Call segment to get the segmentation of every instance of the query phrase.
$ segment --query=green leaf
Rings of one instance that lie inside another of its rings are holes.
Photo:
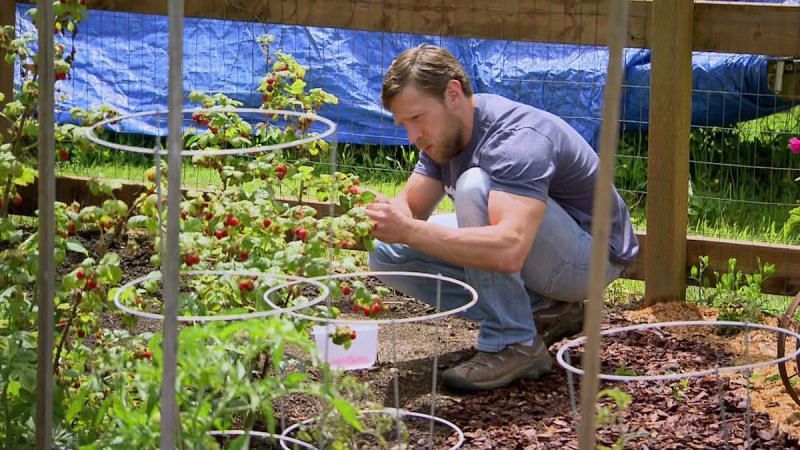
[[[66,422],[72,422],[73,418],[80,412],[84,405],[86,397],[89,392],[89,389],[81,389],[76,397],[73,397],[65,414]]]
[[[66,244],[67,250],[85,255],[85,256],[89,256],[89,252],[79,241],[71,239],[67,239]]]
[[[336,409],[341,415],[344,420],[355,429],[360,432],[364,430],[363,426],[359,421],[357,417],[357,411],[354,406],[349,403],[343,399],[336,398],[331,400],[331,402]]]
[[[24,166],[22,169],[22,174],[14,178],[14,184],[21,186],[29,185],[35,181],[37,173],[37,171],[31,167]]]

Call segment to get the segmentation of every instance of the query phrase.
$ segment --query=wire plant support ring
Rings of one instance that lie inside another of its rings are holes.
[[[271,289],[279,289],[305,282],[315,287],[319,292],[316,297],[307,302],[287,307],[280,307],[273,304],[269,305],[275,309],[265,311],[257,311],[249,313],[210,316],[206,315],[194,316],[178,316],[178,321],[191,323],[200,322],[247,320],[256,318],[260,318],[292,312],[296,310],[314,306],[326,300],[330,292],[327,286],[315,280],[296,276],[271,274],[252,271],[199,270],[182,272],[181,275],[194,276],[210,275],[229,276],[252,277],[271,279],[289,280]],[[137,310],[122,303],[122,296],[129,289],[146,281],[161,279],[161,275],[157,273],[152,273],[132,280],[120,287],[114,296],[113,302],[118,308],[126,313],[142,318],[158,320],[163,320],[165,315]]]
[[[214,114],[245,114],[262,115],[268,119],[275,117],[294,117],[322,123],[326,127],[322,132],[287,142],[251,147],[224,149],[182,150],[179,156],[214,156],[251,154],[275,151],[297,147],[327,138],[335,133],[337,128],[335,122],[322,116],[313,113],[294,111],[251,108],[202,108],[198,109],[182,109],[182,115],[197,113]],[[167,115],[167,111],[159,110],[147,111],[109,118],[85,128],[85,134],[88,140],[103,147],[148,155],[153,155],[158,152],[151,148],[120,144],[108,141],[98,137],[97,130],[107,126],[114,125],[122,121],[132,119],[139,119],[153,116],[157,118]]]
[[[295,312],[300,308],[294,308],[286,313],[295,317],[315,322],[321,322],[333,324],[343,324],[366,323],[382,325],[404,323],[413,323],[438,319],[463,312],[476,304],[478,300],[478,295],[474,288],[465,282],[449,277],[438,274],[433,274],[417,272],[395,271],[364,271],[351,273],[328,275],[316,277],[309,279],[320,281],[372,276],[385,276],[389,277],[393,276],[414,277],[447,282],[462,287],[471,298],[464,304],[455,308],[430,314],[414,317],[391,319],[337,319],[323,318]],[[270,307],[280,308],[270,300],[271,295],[281,289],[289,287],[303,281],[295,281],[287,284],[271,288],[264,293],[263,299]]]
[[[715,368],[683,373],[673,373],[662,375],[647,375],[639,376],[617,375],[599,373],[597,378],[604,381],[623,382],[664,381],[671,381],[724,373],[735,373],[773,365],[783,363],[800,355],[800,348],[791,353],[771,360],[748,364]],[[601,332],[601,337],[633,331],[640,331],[657,328],[694,327],[738,327],[750,329],[757,329],[774,332],[780,335],[793,337],[800,340],[800,334],[789,329],[754,323],[727,321],[676,321],[670,322],[647,323],[605,330]],[[584,371],[565,361],[565,354],[586,342],[585,336],[570,341],[559,348],[556,358],[559,364],[570,373],[580,376],[584,376]]]
[[[409,411],[397,408],[385,408],[383,409],[372,409],[359,411],[361,415],[387,415],[400,422],[404,419],[414,419],[425,420],[445,426],[453,430],[453,432],[458,438],[456,443],[448,449],[455,450],[461,448],[465,441],[465,436],[462,430],[458,426],[451,422],[442,418],[427,414]],[[317,419],[311,418],[294,424],[286,428],[281,435],[281,438],[287,438],[302,427],[314,423]],[[281,448],[288,450],[291,449],[281,439]],[[401,447],[391,447],[395,449]],[[291,442],[287,439],[286,442]]]

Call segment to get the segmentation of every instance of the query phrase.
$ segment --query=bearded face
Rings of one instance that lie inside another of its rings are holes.
[[[460,153],[467,144],[463,142],[464,130],[464,125],[460,118],[456,115],[447,102],[420,91],[413,86],[407,86],[392,100],[391,107],[396,123],[405,127],[410,143],[414,144],[423,152],[439,164],[448,162]]]

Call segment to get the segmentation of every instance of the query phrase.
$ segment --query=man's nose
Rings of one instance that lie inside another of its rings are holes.
[[[419,128],[411,126],[407,126],[406,128],[408,139],[411,144],[416,144],[419,140],[422,134]]]

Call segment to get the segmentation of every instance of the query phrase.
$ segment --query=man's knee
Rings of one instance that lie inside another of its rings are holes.
[[[464,172],[457,181],[454,197],[454,203],[459,222],[459,226],[478,226],[488,224],[488,201],[489,189],[491,185],[491,179],[489,175],[480,168],[474,167]]]
[[[391,245],[375,239],[373,250],[369,252],[368,259],[368,266],[371,271],[382,271],[391,270],[397,263],[392,255],[395,253],[391,251]]]

